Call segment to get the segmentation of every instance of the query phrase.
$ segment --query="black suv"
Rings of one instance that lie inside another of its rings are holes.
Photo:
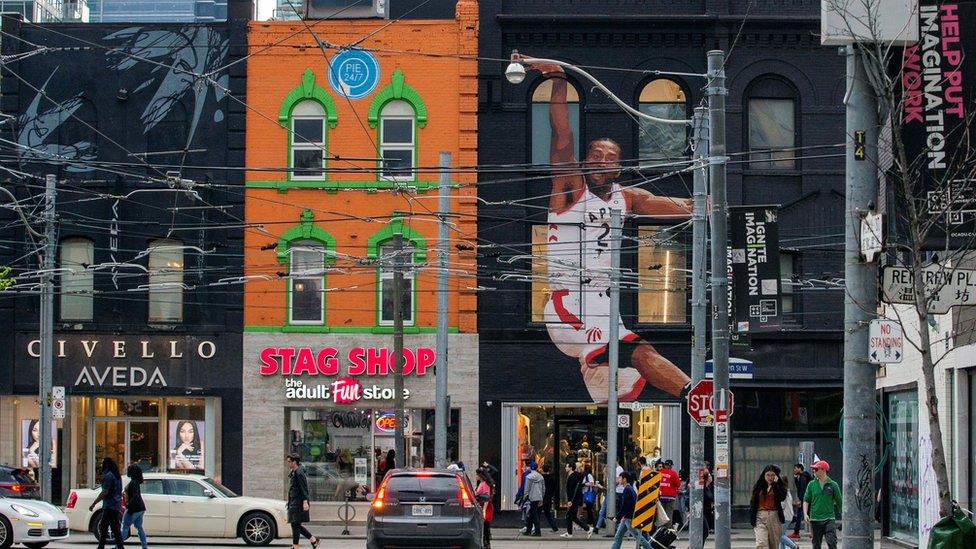
[[[0,497],[30,499],[40,499],[40,490],[39,486],[30,475],[28,470],[23,468],[16,468],[0,465]]]
[[[453,547],[467,549],[482,549],[482,535],[484,524],[481,508],[476,501],[470,481],[462,472],[438,469],[396,469],[387,473],[372,499],[367,521],[367,549],[381,549],[387,547]]]

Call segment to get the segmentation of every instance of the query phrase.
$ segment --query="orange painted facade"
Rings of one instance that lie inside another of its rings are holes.
[[[477,159],[477,3],[461,0],[454,20],[398,21],[379,31],[390,21],[376,19],[262,22],[250,23],[247,95],[245,246],[245,326],[247,331],[355,332],[370,333],[390,330],[379,319],[379,248],[399,229],[415,247],[416,282],[415,317],[407,332],[430,331],[436,324],[438,171],[439,152],[450,152],[453,166],[475,166]],[[475,252],[457,248],[473,244],[476,236],[476,173],[451,173],[453,225],[451,232],[449,326],[461,332],[476,332]],[[289,268],[294,254],[289,248],[298,240],[320,242],[328,251],[324,283],[324,322],[294,322],[290,315]],[[415,116],[416,177],[395,181],[379,176],[380,117],[387,100],[412,105]],[[302,178],[282,168],[291,166],[291,124],[297,102],[314,100],[324,110],[326,163],[325,177]],[[323,42],[339,45],[350,44],[369,36],[357,46],[373,53],[379,64],[379,83],[368,96],[350,100],[332,88],[328,80],[329,65],[340,50],[319,47],[306,23]]]

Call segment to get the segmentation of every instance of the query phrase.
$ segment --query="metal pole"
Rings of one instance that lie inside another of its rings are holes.
[[[725,400],[729,385],[728,358],[729,354],[727,252],[728,241],[727,222],[725,117],[725,93],[724,52],[720,50],[708,51],[708,85],[707,89],[709,124],[709,180],[712,198],[711,249],[711,274],[713,314],[712,319],[712,331],[714,374],[714,400],[716,404],[715,477],[715,549],[729,549],[731,542],[731,504],[728,442],[731,436],[731,430],[728,425],[724,445],[720,436],[721,424],[718,420],[719,412],[725,409]]]
[[[52,414],[50,401],[52,388],[53,366],[53,312],[54,306],[53,283],[55,264],[55,256],[57,251],[55,206],[56,200],[56,176],[49,173],[46,177],[44,218],[45,224],[45,240],[43,256],[43,268],[44,272],[40,308],[40,362],[39,367],[40,435],[39,445],[41,497],[43,501],[52,502],[51,467],[52,434],[51,429]]]
[[[692,224],[693,232],[692,255],[692,301],[691,308],[693,332],[693,343],[691,359],[692,387],[704,378],[704,364],[706,355],[707,309],[706,282],[707,178],[705,159],[708,153],[707,110],[703,107],[697,107],[694,112],[693,123],[694,162],[693,183],[693,209]],[[688,476],[691,488],[689,538],[689,549],[701,549],[704,542],[703,524],[704,500],[703,485],[699,482],[698,473],[704,466],[704,428],[690,418],[690,468]]]
[[[448,397],[448,324],[449,296],[448,275],[450,244],[448,217],[451,208],[450,199],[450,177],[451,153],[441,151],[440,156],[439,204],[437,308],[435,414],[435,465],[440,468],[448,466],[447,437],[447,422],[450,412],[447,401]]]
[[[394,261],[393,294],[394,332],[394,357],[395,362],[394,379],[395,405],[395,439],[396,467],[403,468],[408,463],[406,459],[406,447],[404,435],[404,424],[405,420],[403,390],[403,327],[402,295],[403,283],[403,240],[402,233],[398,230],[394,234]]]
[[[876,99],[868,82],[863,60],[853,47],[847,47],[847,68],[846,123],[847,127],[845,256],[844,343],[843,515],[844,519],[843,541],[845,549],[873,548],[873,525],[875,442],[875,367],[867,362],[869,320],[874,319],[877,308],[877,265],[861,260],[859,235],[861,216],[878,197],[877,159],[878,127]],[[855,131],[864,131],[867,159],[855,160]]]
[[[621,213],[619,209],[611,209],[611,263],[609,292],[610,296],[609,317],[609,342],[608,346],[609,362],[607,424],[607,481],[606,485],[607,509],[607,517],[616,517],[615,501],[616,470],[618,427],[617,423],[618,405],[617,379],[619,360],[619,313],[620,245],[622,236],[621,221]]]

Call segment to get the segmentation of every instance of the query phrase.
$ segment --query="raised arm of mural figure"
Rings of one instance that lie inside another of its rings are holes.
[[[628,203],[628,211],[638,215],[659,216],[666,219],[679,221],[690,218],[692,211],[692,199],[679,198],[655,195],[647,190],[631,187],[622,190]]]
[[[550,158],[552,177],[552,194],[550,198],[550,210],[561,213],[577,202],[585,187],[583,176],[578,167],[574,151],[574,136],[569,121],[569,111],[567,103],[567,83],[563,68],[556,65],[539,64],[529,67],[541,72],[545,77],[552,79],[552,90],[550,98],[550,123],[551,127]]]

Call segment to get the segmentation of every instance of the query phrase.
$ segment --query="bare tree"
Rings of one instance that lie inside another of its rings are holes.
[[[976,206],[971,189],[976,173],[976,153],[970,146],[970,130],[973,126],[973,100],[963,86],[961,60],[966,56],[958,42],[943,45],[942,34],[964,24],[959,13],[937,1],[920,1],[918,23],[914,19],[905,25],[919,24],[920,39],[917,44],[896,47],[884,41],[879,20],[882,0],[831,0],[832,8],[844,15],[852,36],[870,37],[856,46],[878,101],[881,138],[878,144],[879,172],[883,174],[884,190],[878,200],[885,199],[892,230],[887,245],[889,261],[909,270],[913,284],[911,294],[901,301],[916,319],[917,333],[905,338],[920,354],[924,399],[932,443],[931,456],[938,492],[940,517],[951,515],[952,499],[935,383],[935,369],[948,354],[948,350],[935,357],[928,327],[929,313],[938,293],[944,290],[959,268],[971,262],[965,257],[972,247],[976,230]],[[976,21],[976,9],[970,9],[968,22]],[[948,31],[940,23],[948,23]],[[902,312],[895,306],[896,316]]]

